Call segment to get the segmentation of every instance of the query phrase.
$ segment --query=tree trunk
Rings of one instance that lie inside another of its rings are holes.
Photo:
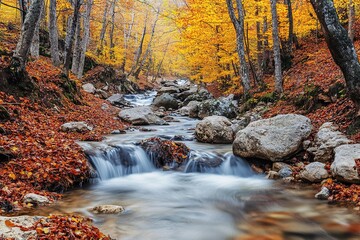
[[[73,53],[72,63],[71,72],[76,75],[78,74],[79,65],[80,61],[81,50],[82,46],[81,47],[82,42],[81,33],[81,16],[79,16],[76,27]]]
[[[239,57],[240,63],[240,73],[243,89],[244,87],[244,92],[245,98],[249,95],[250,87],[250,81],[249,72],[245,56],[244,37],[244,14],[243,9],[242,0],[236,0],[236,3],[238,16],[236,16],[234,7],[233,2],[232,0],[226,0],[229,14],[231,20],[234,26],[236,33],[237,52]]]
[[[263,53],[262,55],[263,45],[263,37],[261,33],[261,23],[260,21],[256,21],[256,27],[257,45],[257,74],[259,81],[263,82],[264,77],[264,73],[262,65],[263,59],[262,61]],[[259,10],[260,12],[259,6],[256,6],[255,16],[258,17],[259,15]],[[259,2],[259,0],[256,1]]]
[[[114,41],[114,37],[115,21],[115,9],[117,0],[113,0],[113,2],[111,4],[111,8],[110,12],[111,16],[111,26],[109,35],[110,43],[110,47],[109,51],[110,59],[115,59],[114,47],[115,47]]]
[[[142,35],[140,41],[138,49],[135,56],[134,63],[129,73],[128,72],[128,76],[132,75],[137,68],[140,62],[140,60],[143,50],[143,46],[146,34],[147,26],[147,17],[146,15],[144,26]]]
[[[27,0],[19,0],[19,6],[21,10],[20,12],[21,14],[21,23],[24,24],[26,15],[28,9],[27,8]]]
[[[272,23],[272,27],[273,47],[274,54],[275,70],[275,93],[280,94],[283,92],[282,74],[281,63],[280,43],[279,39],[278,22],[277,16],[276,1],[277,0],[270,0],[271,2]]]
[[[125,68],[126,64],[127,54],[128,46],[132,31],[133,25],[134,25],[135,15],[134,11],[133,10],[131,17],[132,15],[132,19],[128,29],[127,31],[125,23],[124,25],[124,52],[121,65],[120,68],[123,72],[125,72]]]
[[[18,77],[26,73],[26,69],[25,68],[30,49],[32,40],[35,32],[36,26],[40,18],[42,8],[43,4],[43,0],[33,0],[33,1],[26,15],[24,22],[22,26],[20,38],[18,42],[17,46],[12,59],[11,69]],[[16,79],[17,81],[22,80],[20,79]]]
[[[102,21],[102,27],[101,29],[99,41],[100,41],[100,45],[97,50],[97,56],[100,56],[103,52],[103,48],[105,36],[107,25],[107,20],[108,4],[108,0],[106,0],[105,8],[104,11]]]
[[[355,8],[354,4],[352,0],[349,0],[348,11],[348,35],[351,41],[353,41],[354,37],[354,28],[353,30],[355,19]]]
[[[87,47],[89,41],[90,35],[90,19],[91,11],[93,3],[93,0],[87,0],[86,9],[86,13],[84,19],[84,36],[81,45],[81,51],[80,58],[79,67],[78,71],[77,76],[79,79],[82,77],[84,69],[85,59]]]
[[[72,18],[71,25],[66,38],[65,47],[65,54],[63,74],[64,72],[65,76],[69,76],[69,72],[71,60],[71,54],[73,46],[75,33],[78,21],[80,10],[81,4],[81,0],[75,0],[74,6],[74,10]]]
[[[356,107],[358,115],[360,117],[360,66],[357,54],[353,44],[348,35],[346,30],[341,25],[332,0],[323,1],[319,0],[310,0],[311,3],[322,26],[327,44],[329,49],[336,64],[340,67],[345,79],[349,95]]]
[[[268,25],[267,18],[268,17],[264,16],[263,21],[263,27],[262,32],[264,40],[263,41],[262,61],[261,66],[262,66],[262,70],[264,73],[268,71],[269,69],[270,57],[269,44],[268,35],[267,37]]]
[[[35,30],[30,49],[30,53],[33,58],[38,59],[40,54],[39,52],[40,50],[40,35],[39,37],[40,31],[40,26],[41,20],[43,13],[43,11],[44,3],[41,7],[41,13],[39,18],[36,24]],[[32,2],[34,0],[30,1]]]
[[[58,33],[56,7],[56,0],[50,0],[49,21],[49,33],[50,45],[50,49],[51,57],[53,65],[57,67],[60,66],[59,50],[58,43]]]

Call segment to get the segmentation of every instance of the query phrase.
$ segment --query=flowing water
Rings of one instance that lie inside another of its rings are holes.
[[[94,219],[94,224],[104,232],[116,239],[147,240],[213,240],[238,239],[360,239],[360,221],[358,216],[344,209],[313,199],[315,192],[312,188],[298,185],[282,185],[266,180],[264,176],[254,174],[246,162],[231,154],[231,145],[215,145],[199,143],[192,140],[196,120],[176,116],[176,121],[167,126],[148,126],[146,131],[130,130],[125,134],[108,136],[103,142],[84,142],[78,143],[84,148],[97,172],[98,179],[89,186],[69,193],[57,205],[44,209],[44,213],[80,213]],[[190,160],[181,167],[179,171],[164,171],[154,168],[153,159],[134,143],[153,136],[160,136],[166,139],[182,138],[189,141],[182,141],[192,150]],[[116,215],[95,215],[89,210],[95,205],[113,204],[124,206],[126,212]],[[149,104],[145,98],[153,97],[150,93],[147,97],[139,96],[132,98],[133,105]]]

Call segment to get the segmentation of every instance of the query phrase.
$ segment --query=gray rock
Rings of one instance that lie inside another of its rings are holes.
[[[202,142],[211,143],[232,143],[234,139],[234,133],[231,127],[231,123],[226,117],[218,116],[211,116],[205,118],[196,125],[195,134],[196,137],[198,141]]]
[[[94,94],[96,90],[96,89],[93,84],[89,83],[82,85],[83,90],[89,93]]]
[[[193,118],[197,118],[198,112],[198,107],[200,103],[201,102],[196,101],[192,101],[187,104],[187,105],[183,107],[178,111],[180,115],[184,116],[188,116]]]
[[[215,115],[218,116],[224,116],[230,119],[235,118],[237,115],[237,105],[231,100],[233,99],[225,98],[220,98],[218,99],[212,99],[206,100],[200,103],[198,107],[198,116],[201,120],[202,119],[206,117]]]
[[[206,100],[213,99],[213,96],[205,89],[200,89],[200,90],[193,94],[187,97],[184,101],[184,105],[186,105],[190,102],[192,101],[196,101],[201,102]]]
[[[350,183],[360,183],[360,178],[357,165],[355,161],[356,160],[360,159],[360,144],[351,144],[349,145],[342,145],[336,148],[335,149],[335,157],[334,161],[331,166],[332,175],[340,181]]]
[[[82,122],[70,122],[63,124],[61,127],[61,131],[66,132],[82,132],[91,131],[94,129],[90,126],[86,124],[88,123]]]
[[[278,173],[281,178],[285,178],[293,176],[292,175],[292,170],[288,167],[286,166],[281,169],[280,170]]]
[[[4,217],[0,216],[0,239],[13,239],[17,240],[30,239],[36,239],[37,235],[36,230],[29,230],[31,231],[22,230],[18,227],[13,227],[11,228],[7,227],[5,222],[8,221],[22,227],[28,228],[32,227],[35,223],[36,222],[44,217],[34,216],[30,216],[8,217]]]
[[[324,187],[323,187],[320,192],[318,192],[315,196],[316,199],[323,200],[327,200],[329,198],[330,194],[330,192],[328,188]]]
[[[157,116],[153,112],[150,107],[143,106],[141,107],[137,107],[129,109],[122,110],[119,114],[119,118],[123,120],[131,123],[134,125],[164,125],[168,124],[168,123]]]
[[[169,87],[162,87],[162,88],[158,90],[158,94],[160,95],[166,93],[170,93],[168,94],[175,93],[179,93],[180,91],[181,90],[177,87],[175,86],[171,86]]]
[[[345,135],[338,130],[338,126],[334,125],[333,123],[327,122],[322,125],[319,130],[315,138],[314,146],[308,149],[314,156],[314,161],[323,162],[332,161],[334,154],[334,149],[339,146],[353,142],[348,139]]]
[[[311,182],[320,182],[325,179],[329,177],[329,175],[326,169],[325,168],[325,164],[323,163],[318,162],[314,162],[309,164],[304,168],[304,170],[300,172],[300,175],[299,175],[301,179]]]
[[[102,110],[106,110],[109,109],[109,105],[105,103],[103,103],[101,107]]]
[[[100,89],[96,89],[95,92],[96,94],[101,95],[99,96],[103,99],[107,99],[109,97],[107,92],[105,92],[105,91]]]
[[[124,95],[122,94],[115,94],[106,99],[106,101],[110,102],[112,105],[116,106],[125,107],[123,106],[128,107],[132,106],[131,105],[129,102],[124,99]]]
[[[289,157],[300,149],[303,141],[305,139],[310,135],[312,127],[310,119],[302,115],[290,114],[285,115],[279,115],[273,118],[259,120],[251,123],[244,129],[238,132],[235,140],[233,144],[233,151],[235,155],[242,157],[251,157],[265,159],[273,161],[280,161]]]
[[[279,179],[280,177],[279,173],[275,171],[269,171],[266,177],[269,179]]]
[[[24,203],[30,203],[35,205],[44,204],[50,203],[50,201],[47,197],[33,193],[28,193],[30,194],[26,194],[23,199]]]
[[[159,96],[154,99],[153,105],[157,107],[163,107],[166,109],[178,109],[179,105],[178,101],[172,96],[168,93],[165,93]]]
[[[125,210],[122,206],[114,205],[100,205],[92,208],[91,211],[97,214],[117,214],[121,213]]]
[[[290,168],[290,165],[287,164],[282,162],[274,162],[272,165],[272,170],[278,172],[283,168],[286,167]]]
[[[185,101],[185,99],[192,95],[197,93],[197,88],[198,87],[194,86],[192,87],[188,90],[184,91],[180,93],[174,94],[174,96],[178,99],[182,101]]]

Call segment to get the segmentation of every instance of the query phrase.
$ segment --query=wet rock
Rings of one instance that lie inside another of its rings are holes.
[[[36,205],[38,205],[50,203],[50,201],[47,197],[33,193],[29,193],[24,196],[23,201],[25,203],[30,203]]]
[[[185,99],[192,95],[197,93],[197,88],[198,87],[194,86],[192,87],[188,90],[184,91],[180,93],[174,94],[174,96],[178,99],[182,101],[185,101]]]
[[[360,183],[359,167],[358,167],[360,156],[360,144],[351,144],[349,145],[342,145],[336,148],[335,149],[335,157],[334,161],[331,166],[332,175],[340,181],[350,183]]]
[[[91,83],[87,83],[87,84],[82,85],[83,90],[89,93],[94,94],[96,90],[95,86]]]
[[[124,212],[125,209],[121,206],[115,205],[98,205],[100,206],[95,206],[95,207],[91,209],[91,211],[97,214],[118,214]]]
[[[323,187],[320,192],[318,192],[315,196],[316,199],[323,200],[327,200],[329,198],[330,194],[330,192],[328,188],[324,187]]]
[[[285,178],[293,176],[292,175],[292,171],[289,167],[285,166],[283,168],[282,167],[278,173],[281,178]]]
[[[170,94],[173,93],[179,93],[180,91],[181,90],[177,87],[175,86],[172,86],[168,87],[162,87],[162,88],[158,90],[158,94],[160,95],[166,93]]]
[[[269,171],[266,177],[269,179],[279,179],[280,177],[279,173],[275,171]]]
[[[0,216],[0,239],[13,239],[17,240],[30,239],[36,239],[37,235],[35,230],[30,230],[20,229],[20,227],[8,227],[6,223],[10,224],[9,223],[26,228],[30,228],[31,227],[39,220],[43,218],[44,217],[34,216],[30,216],[8,217],[4,217]]]
[[[212,99],[206,100],[200,103],[198,107],[198,116],[201,120],[202,119],[208,116],[212,116],[215,115],[220,116],[224,116],[231,119],[236,117],[238,112],[237,111],[237,105],[231,100],[233,99],[225,98],[220,98],[218,99]]]
[[[124,130],[115,130],[110,133],[114,135],[117,134],[126,134],[126,131]]]
[[[205,89],[200,89],[199,91],[194,94],[191,95],[187,97],[184,101],[184,105],[187,105],[189,102],[194,101],[202,102],[206,100],[213,99],[213,96]]]
[[[161,168],[165,166],[176,169],[181,165],[188,160],[190,154],[190,150],[185,144],[168,140],[163,140],[159,138],[155,137],[153,138],[147,139],[140,142],[139,144],[147,153],[150,156],[156,167]]]
[[[179,122],[179,120],[178,120],[173,117],[169,116],[164,116],[166,117],[161,118],[167,122]]]
[[[172,96],[168,93],[165,93],[159,96],[154,99],[153,105],[157,107],[163,107],[166,109],[178,109],[179,105],[178,101]]]
[[[106,101],[110,102],[112,105],[122,107],[129,107],[132,105],[124,99],[124,95],[122,94],[115,94],[106,99]]]
[[[175,136],[170,139],[170,140],[175,141],[192,141],[196,138],[192,137],[179,135],[175,135]]]
[[[234,133],[231,127],[231,123],[226,117],[218,116],[211,116],[205,118],[196,125],[195,134],[196,137],[198,141],[202,142],[211,143],[232,143],[234,139]]]
[[[64,124],[61,127],[61,131],[66,132],[82,132],[91,131],[94,129],[85,122],[69,122]]]
[[[197,118],[198,114],[198,107],[200,103],[201,102],[195,101],[191,101],[185,106],[178,110],[179,114],[183,116],[188,116],[192,118]]]
[[[95,92],[95,94],[97,94],[103,99],[107,99],[109,97],[107,92],[105,92],[105,91],[100,89],[96,89]]]
[[[312,127],[310,119],[302,115],[290,114],[285,115],[279,115],[272,118],[260,120],[250,123],[247,127],[236,134],[236,138],[233,144],[233,151],[235,155],[247,158],[259,158],[274,161],[280,161],[285,159],[296,153],[301,148],[303,140],[307,138],[310,135]]]
[[[320,182],[324,179],[328,178],[330,176],[325,168],[325,164],[323,163],[318,162],[314,162],[309,164],[308,164],[303,171],[301,171],[299,176],[300,176],[301,179],[311,182]]]
[[[136,107],[134,108],[122,110],[119,114],[119,118],[123,120],[131,123],[134,125],[167,125],[166,121],[163,120],[154,114],[150,107]]]
[[[348,139],[345,135],[338,130],[338,126],[332,123],[328,122],[322,125],[319,130],[315,138],[314,146],[308,149],[314,156],[314,161],[323,162],[332,161],[334,154],[334,149],[339,146],[342,145],[351,143],[352,141]]]
[[[278,172],[283,168],[286,167],[290,168],[290,165],[287,164],[282,162],[274,162],[272,165],[272,170]]]

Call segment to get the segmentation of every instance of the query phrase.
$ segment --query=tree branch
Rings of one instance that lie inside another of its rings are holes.
[[[15,6],[10,5],[1,1],[0,2],[0,6],[2,4],[3,5],[11,8],[16,9],[24,13],[25,13],[25,11]]]

